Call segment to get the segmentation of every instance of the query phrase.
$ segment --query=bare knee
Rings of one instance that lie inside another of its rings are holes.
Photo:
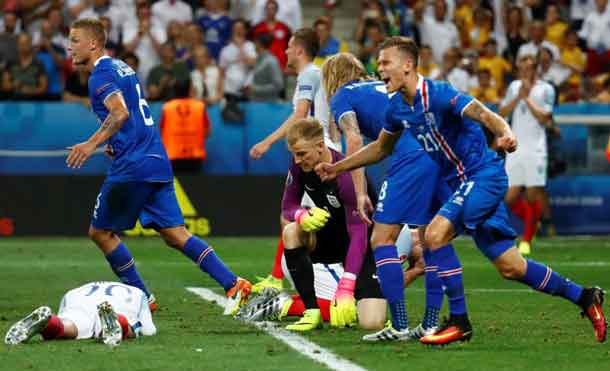
[[[109,240],[110,240],[114,237],[114,233],[111,231],[98,229],[92,226],[90,226],[88,232],[88,237],[95,242],[98,246],[102,245]]]
[[[395,245],[399,234],[402,227],[399,225],[393,225],[375,224],[372,234],[371,239],[371,244],[373,248],[377,248],[378,246]]]
[[[521,256],[515,248],[514,248],[501,255],[494,263],[497,270],[504,279],[511,280],[520,280],[525,276],[527,268],[527,263],[525,259]]]
[[[295,221],[286,225],[283,229],[282,238],[286,249],[293,249],[298,247],[302,245],[301,236],[303,232],[300,227]]]
[[[444,240],[444,234],[437,230],[431,228],[427,228],[425,232],[425,236],[424,239],[427,246],[428,247],[432,248],[436,248],[445,245]]]
[[[170,247],[177,249],[182,249],[188,240],[192,235],[184,226],[177,227],[158,230],[165,243]]]

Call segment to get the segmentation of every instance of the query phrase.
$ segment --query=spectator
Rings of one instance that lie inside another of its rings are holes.
[[[190,5],[181,0],[158,0],[151,6],[151,21],[158,27],[164,30],[166,30],[170,21],[174,20],[184,24],[189,23],[193,21],[193,11]]]
[[[475,0],[456,0],[455,8],[453,20],[460,34],[460,39],[469,39],[471,33],[475,26],[474,17],[475,9],[477,9],[477,5]]]
[[[244,93],[250,100],[259,101],[275,101],[279,99],[283,89],[282,71],[278,62],[270,52],[270,48],[273,38],[269,33],[263,33],[258,35],[255,42],[257,58],[251,76],[251,80],[244,88]]]
[[[184,56],[184,59],[187,63],[190,69],[194,69],[193,50],[198,47],[205,46],[204,38],[203,33],[200,27],[195,23],[191,23],[186,25],[184,29],[185,33],[184,41],[185,41],[186,52]]]
[[[216,61],[218,61],[222,48],[226,46],[231,36],[232,19],[226,14],[226,9],[222,0],[205,0],[205,14],[198,19],[197,22],[201,28],[204,34],[205,43],[210,54]]]
[[[475,9],[474,18],[474,25],[472,29],[468,34],[467,44],[462,43],[462,47],[470,48],[477,51],[481,51],[486,43],[493,36],[493,29],[494,25],[493,14],[489,9],[480,6]]]
[[[201,171],[201,167],[207,156],[205,145],[205,139],[210,138],[211,128],[204,101],[190,97],[190,80],[178,82],[175,87],[176,97],[163,105],[160,123],[161,137],[175,173],[197,173]]]
[[[224,91],[222,73],[221,69],[217,66],[211,58],[207,49],[205,46],[195,46],[192,51],[194,63],[194,68],[191,72],[191,82],[195,99],[205,100],[208,105],[212,105],[218,103],[223,99]]]
[[[15,11],[8,10],[4,10],[2,19],[0,17],[0,33],[18,34],[22,31],[22,27],[21,23],[22,23],[20,19]]]
[[[431,46],[427,45],[422,45],[419,54],[418,73],[422,74],[425,77],[432,79],[436,79],[440,74],[440,70],[437,64],[434,63]]]
[[[118,43],[109,38],[107,38],[105,48],[106,52],[109,56],[114,57],[118,56],[121,52],[122,46]],[[109,17],[105,16],[101,16],[99,19],[105,29],[107,34],[109,34],[113,27],[112,25],[112,21]]]
[[[282,0],[278,2],[279,7],[277,15],[277,19],[288,26],[291,32],[291,33],[302,27],[302,12],[300,0]],[[252,24],[257,24],[261,22],[265,19],[265,8],[268,0],[252,0],[255,2],[252,9],[249,19]]]
[[[592,100],[593,103],[598,103],[609,104],[610,102],[610,76],[604,80],[603,86],[603,90],[596,95]]]
[[[277,59],[283,72],[286,67],[286,56],[285,51],[288,46],[288,42],[291,36],[291,32],[288,26],[277,19],[277,15],[279,6],[277,0],[267,0],[265,7],[265,20],[255,26],[252,35],[254,40],[258,39],[258,36],[262,34],[268,34],[272,36],[272,42],[269,50]]]
[[[577,1],[570,1],[570,11],[569,11],[571,26],[575,29],[580,29],[586,16],[591,13],[595,11],[595,0],[579,0]]]
[[[570,94],[568,94],[564,97],[564,101],[576,101],[580,99],[581,95],[581,86],[582,82],[581,75],[584,71],[586,66],[586,55],[579,46],[578,34],[575,29],[570,28],[566,30],[564,46],[561,51],[561,64],[570,69],[571,73],[567,82]]]
[[[441,62],[446,51],[450,48],[459,46],[459,38],[457,29],[453,22],[446,18],[447,12],[447,3],[443,0],[434,0],[434,17],[424,14],[424,6],[423,2],[417,2],[414,9],[415,16],[423,43],[431,46],[435,62]]]
[[[548,41],[544,40],[546,33],[546,26],[544,22],[540,20],[535,20],[530,23],[529,27],[529,31],[530,41],[520,47],[517,53],[517,60],[519,60],[523,57],[527,55],[537,55],[539,51],[540,47],[544,46],[550,49],[555,59],[559,59],[559,51],[558,47],[554,44]]]
[[[492,84],[491,74],[490,70],[483,68],[484,69],[479,69],[477,74],[478,80],[478,85],[470,89],[470,95],[477,99],[485,104],[495,104],[499,103],[498,91]]]
[[[24,26],[22,30],[32,35],[37,34],[40,30],[42,21],[48,18],[51,10],[62,6],[63,1],[53,0],[43,0],[31,1],[21,0],[15,9],[20,16]],[[32,43],[36,45],[36,42]]]
[[[506,86],[507,75],[511,73],[512,69],[512,65],[504,58],[497,54],[498,47],[495,39],[492,38],[487,41],[478,61],[478,68],[487,69],[490,71],[492,78],[492,85],[496,87],[498,92],[503,92]]]
[[[365,26],[365,35],[361,43],[357,54],[370,75],[376,72],[377,64],[377,51],[379,46],[384,39],[385,35],[381,26],[377,21],[372,20],[368,20]]]
[[[5,67],[0,66],[0,101],[10,100],[13,96],[13,87],[11,75],[9,71]]]
[[[89,99],[88,84],[89,73],[83,68],[76,68],[69,75],[66,80],[65,88],[63,92],[63,102],[74,102],[82,104],[87,107],[89,107],[90,101]]]
[[[175,88],[177,83],[186,80],[190,80],[190,74],[187,66],[185,62],[176,61],[176,52],[174,46],[168,42],[162,45],[160,54],[161,62],[151,70],[147,80],[147,99],[153,101],[164,100],[164,101],[176,98],[176,92]]]
[[[25,33],[21,33],[17,39],[17,44],[18,60],[10,69],[12,83],[15,100],[40,100],[44,99],[48,85],[48,80],[42,63],[35,59],[31,36]]]
[[[556,62],[551,50],[546,47],[541,47],[537,56],[537,58],[539,69],[538,74],[541,79],[553,85],[556,91],[560,88],[570,75],[571,71],[567,68],[562,66]]]
[[[233,21],[231,42],[221,50],[219,65],[223,72],[225,98],[233,100],[243,100],[244,98],[242,91],[252,67],[256,62],[256,52],[254,44],[246,39],[248,33],[247,24],[243,19]]]
[[[545,21],[546,25],[546,34],[545,39],[550,42],[559,47],[563,47],[564,43],[564,35],[568,27],[567,23],[563,22],[561,18],[559,7],[557,4],[552,3],[547,6],[546,13]]]
[[[358,23],[355,35],[355,40],[362,44],[366,42],[366,30],[368,26],[374,23],[378,24],[381,29],[382,33],[387,34],[389,31],[389,22],[385,15],[385,10],[383,5],[380,1],[377,0],[373,1],[363,1],[363,8]]]
[[[112,4],[110,0],[66,0],[65,4],[70,18],[70,22],[73,20],[83,18],[98,18],[105,16],[112,20],[111,24],[112,28],[108,34],[108,39],[115,43],[119,43],[120,33],[123,26],[134,15],[125,14],[122,7]]]
[[[437,78],[439,80],[443,80],[447,81],[457,89],[462,92],[468,92],[470,89],[470,76],[467,71],[459,66],[461,59],[460,53],[458,49],[453,47],[446,50],[443,61],[441,72]]]
[[[393,17],[392,27],[397,25],[398,29],[398,34],[402,36],[410,37],[420,43],[420,37],[415,22],[415,15],[412,8],[408,3],[408,1],[394,0],[390,0],[388,6],[389,12]]]
[[[318,54],[314,60],[315,65],[321,66],[326,58],[340,52],[348,52],[348,45],[344,42],[339,40],[332,36],[332,18],[324,16],[317,19],[314,24],[314,29],[318,35],[320,47]]]
[[[68,46],[68,39],[66,35],[66,29],[62,12],[59,8],[51,8],[48,13],[48,18],[41,22],[41,29],[31,33],[34,45],[40,44],[41,37],[45,32],[47,37],[51,40],[52,44],[61,47],[66,54]],[[42,22],[48,21],[49,24],[44,33],[42,30]]]
[[[61,94],[63,89],[61,71],[63,67],[66,55],[66,50],[60,45],[55,44],[52,39],[53,33],[51,22],[48,20],[43,20],[41,27],[41,36],[39,42],[36,46],[37,51],[36,55],[36,59],[40,61],[43,65],[48,79],[48,85],[45,99],[47,100],[56,101],[61,100]]]
[[[139,60],[139,68],[137,71],[142,83],[146,85],[147,83],[146,79],[149,74],[151,69],[159,63],[159,51],[161,46],[166,40],[166,34],[165,29],[155,27],[151,24],[150,9],[147,1],[138,0],[137,5],[137,18],[126,24],[123,34],[123,42],[125,51],[136,55]]]
[[[585,39],[588,50],[587,57],[587,65],[586,70],[589,75],[594,76],[600,73],[610,70],[610,11],[608,8],[608,0],[595,0],[596,7],[595,11],[588,14],[585,19],[579,34],[580,38]]]
[[[174,47],[176,51],[176,58],[181,61],[185,61],[190,58],[187,38],[189,36],[186,31],[186,25],[176,20],[171,20],[168,24],[166,32],[167,38],[166,42],[171,43]]]
[[[524,23],[523,10],[519,7],[515,6],[511,6],[508,11],[506,25],[506,31],[507,47],[504,53],[504,57],[512,64],[514,64],[517,58],[517,54],[521,46],[525,44],[527,40],[524,28]]]
[[[15,63],[17,60],[17,23],[18,19],[16,13],[6,12],[3,17],[3,28],[0,34],[0,66]]]

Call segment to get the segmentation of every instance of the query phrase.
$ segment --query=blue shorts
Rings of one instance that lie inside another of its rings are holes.
[[[119,232],[132,229],[139,217],[142,226],[146,228],[161,229],[184,225],[184,220],[176,198],[173,182],[104,182],[98,195],[90,224],[97,229]]]
[[[438,165],[423,151],[420,155],[407,157],[394,161],[379,191],[378,200],[373,218],[376,223],[391,224],[427,225],[441,205],[445,202],[449,194],[449,188],[441,178]]]
[[[478,247],[486,257],[492,261],[514,245],[515,232],[510,223],[507,210],[503,200],[508,187],[508,181],[505,170],[495,162],[481,169],[465,181],[454,186],[454,193],[442,207],[438,214],[452,222],[456,235],[467,233],[472,235]]]

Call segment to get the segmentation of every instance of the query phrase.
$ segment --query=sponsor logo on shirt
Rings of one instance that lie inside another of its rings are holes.
[[[298,90],[299,91],[311,91],[313,90],[313,86],[311,85],[299,85]]]
[[[457,103],[458,98],[462,95],[460,94],[458,94],[450,100],[450,104],[455,106]]]

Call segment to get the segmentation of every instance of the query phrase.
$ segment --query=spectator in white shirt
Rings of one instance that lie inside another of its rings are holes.
[[[175,20],[184,24],[193,21],[193,12],[191,6],[181,0],[161,0],[154,3],[151,8],[152,18],[152,22],[162,29],[166,29],[170,21]]]
[[[446,18],[447,12],[447,4],[445,0],[434,0],[434,17],[424,13],[424,2],[418,2],[414,7],[416,21],[418,26],[422,44],[426,44],[431,46],[434,58],[437,63],[441,62],[446,51],[451,47],[459,47],[459,35],[456,27],[452,21]]]
[[[608,0],[595,0],[596,8],[594,12],[589,13],[586,17],[579,33],[579,37],[586,40],[588,50],[587,57],[587,65],[586,70],[588,74],[593,76],[610,70],[610,10],[608,4]]]
[[[68,13],[73,19],[90,18],[98,18],[102,16],[108,17],[112,22],[112,28],[108,36],[111,41],[115,43],[119,41],[119,34],[125,22],[132,17],[124,12],[123,8],[112,4],[110,0],[67,0],[65,6],[67,7]]]
[[[126,24],[123,31],[123,42],[125,51],[133,53],[139,58],[139,64],[138,75],[142,84],[146,85],[145,77],[147,78],[151,69],[159,63],[159,53],[161,45],[166,42],[166,31],[157,27],[153,27],[151,22],[150,8],[146,0],[137,2],[137,18]]]
[[[451,47],[445,51],[441,71],[439,75],[435,77],[435,79],[447,81],[458,90],[462,92],[468,92],[470,88],[470,76],[467,71],[459,66],[461,59],[460,51],[456,48]]]
[[[232,33],[231,42],[221,50],[219,61],[219,66],[222,68],[224,77],[224,91],[226,99],[243,100],[242,88],[244,87],[252,68],[256,62],[256,53],[254,44],[246,39],[248,32],[247,23],[243,20],[234,20],[232,28]]]
[[[191,72],[191,82],[194,93],[194,98],[203,100],[209,105],[215,104],[222,100],[224,94],[224,90],[222,78],[222,71],[214,62],[205,46],[200,45],[193,48],[192,53],[194,64],[194,68]]]
[[[554,59],[559,59],[560,55],[558,47],[554,44],[544,39],[546,35],[546,26],[543,20],[535,20],[530,23],[529,30],[530,42],[522,45],[519,49],[517,55],[517,60],[521,60],[524,56],[531,55],[536,56],[538,53],[541,46],[546,47],[552,51]]]
[[[580,29],[587,15],[595,11],[595,0],[571,0],[570,5],[569,18],[572,24],[575,29]]]

